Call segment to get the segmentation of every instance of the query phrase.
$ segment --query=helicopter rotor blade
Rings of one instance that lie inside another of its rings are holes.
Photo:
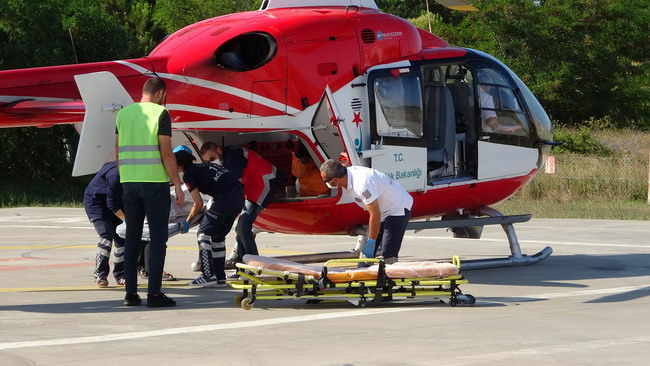
[[[437,2],[442,5],[446,7],[454,10],[465,11],[477,11],[478,9],[465,0],[434,0]]]

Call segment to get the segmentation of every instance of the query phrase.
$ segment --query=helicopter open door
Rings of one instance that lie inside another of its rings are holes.
[[[408,64],[387,67],[373,70],[369,72],[368,81],[369,104],[371,120],[371,131],[372,141],[371,150],[362,151],[362,157],[371,159],[371,167],[385,173],[398,182],[408,191],[425,190],[427,183],[427,166],[430,158],[444,160],[443,156],[447,156],[453,153],[442,148],[435,152],[428,149],[424,123],[425,108],[419,72]]]
[[[507,73],[497,65],[486,63],[475,63],[473,68],[477,104],[479,108],[478,159],[478,170],[477,175],[479,179],[484,179],[525,174],[537,168],[539,153],[531,129],[524,105],[518,95],[517,86],[507,77]]]
[[[335,160],[339,160],[344,157],[351,165],[361,165],[355,150],[353,142],[346,128],[341,125],[342,119],[341,114],[336,104],[329,86],[327,86],[320,101],[312,120],[312,130],[315,138],[321,148],[327,157]]]

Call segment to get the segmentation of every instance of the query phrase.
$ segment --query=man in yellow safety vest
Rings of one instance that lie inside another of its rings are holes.
[[[145,216],[148,222],[150,233],[150,244],[147,307],[160,307],[175,306],[176,302],[161,292],[163,268],[166,254],[166,244],[168,237],[168,222],[170,206],[169,180],[175,187],[178,206],[183,203],[185,196],[182,191],[171,143],[171,120],[169,112],[162,105],[166,95],[166,85],[159,77],[153,77],[144,83],[141,101],[123,108],[118,114],[116,124],[116,150],[118,161],[120,181],[123,185],[123,203],[126,226],[126,239],[124,259],[125,283],[126,296],[124,302],[125,306],[136,306],[142,303],[137,291],[137,267],[139,248]]]

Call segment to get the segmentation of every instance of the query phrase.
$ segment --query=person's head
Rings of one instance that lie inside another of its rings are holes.
[[[295,156],[304,164],[306,164],[311,160],[311,156],[307,148],[301,140],[298,140],[298,144],[297,148],[295,152]]]
[[[166,95],[166,86],[163,80],[157,77],[154,77],[147,80],[143,86],[142,95],[142,102],[150,102],[162,105]]]
[[[332,188],[343,187],[347,187],[347,170],[345,166],[338,162],[332,159],[329,159],[322,164],[320,168],[321,177],[328,187]]]
[[[201,159],[205,162],[213,162],[221,164],[222,162],[223,151],[221,147],[217,144],[213,142],[208,141],[203,144],[200,149],[200,153]]]
[[[491,88],[491,84],[495,84],[492,78],[489,74],[489,73],[484,70],[479,70],[478,73],[478,81],[480,86],[484,91],[488,92]]]
[[[187,169],[187,167],[193,163],[195,159],[190,148],[184,145],[178,145],[173,151],[178,169],[183,172]]]

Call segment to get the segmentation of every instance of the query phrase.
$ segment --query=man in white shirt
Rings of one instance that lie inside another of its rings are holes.
[[[396,262],[403,238],[411,213],[413,198],[404,188],[385,174],[370,168],[355,166],[347,167],[331,159],[324,162],[319,169],[322,178],[330,188],[341,187],[359,206],[368,211],[370,215],[366,242],[363,252],[367,258],[374,258],[376,254],[376,241],[382,242],[384,260],[387,265]]]
[[[493,82],[492,78],[484,71],[478,73],[479,87],[479,92],[481,112],[481,118],[483,130],[487,132],[494,132],[500,127],[495,109],[493,97],[490,93],[491,85]]]

